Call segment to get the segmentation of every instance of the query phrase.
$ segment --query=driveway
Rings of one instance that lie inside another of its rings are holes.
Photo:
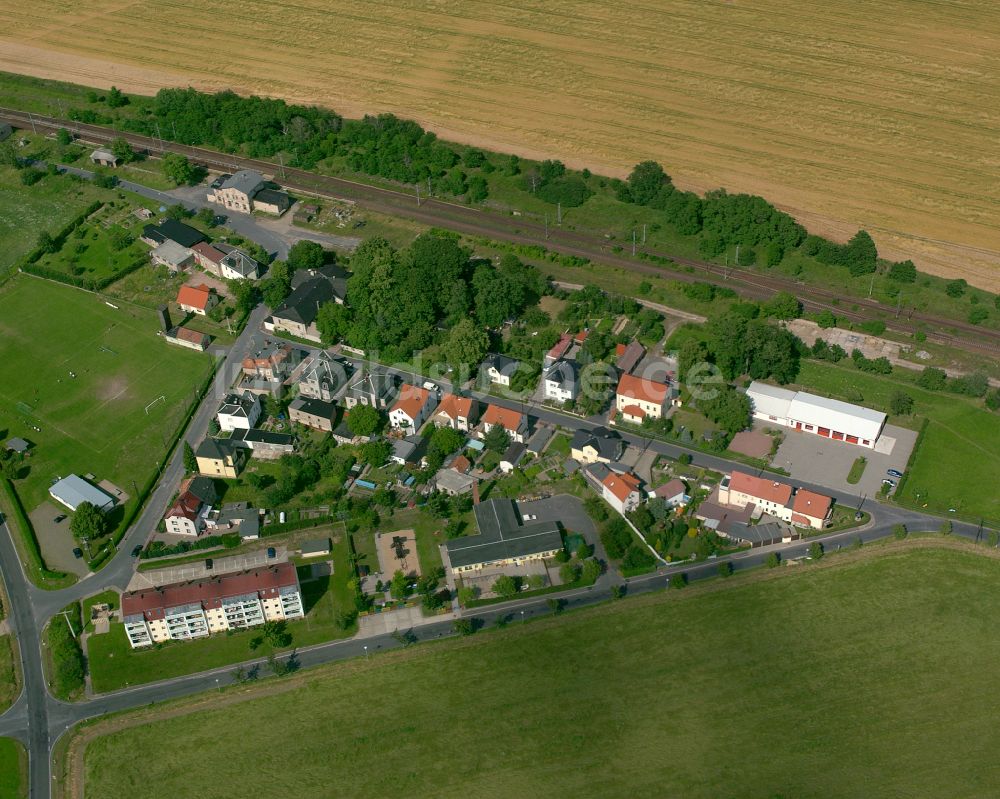
[[[795,481],[812,483],[846,493],[873,496],[879,492],[882,480],[887,478],[887,470],[891,468],[904,471],[917,437],[917,432],[887,424],[874,450],[788,429],[783,430],[785,438],[772,461],[772,466],[784,468],[792,474]],[[868,462],[860,482],[854,485],[848,483],[846,478],[855,459],[863,455]]]

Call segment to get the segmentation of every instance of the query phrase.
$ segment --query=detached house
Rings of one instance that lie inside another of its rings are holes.
[[[251,341],[248,354],[241,362],[241,368],[244,375],[251,378],[263,380],[274,383],[282,381],[289,375],[303,353],[284,341],[277,341],[257,333]]]
[[[640,424],[647,418],[658,419],[662,417],[669,403],[670,395],[670,387],[666,384],[653,381],[624,373],[620,378],[616,393],[616,411],[621,413],[625,421],[635,424]]]
[[[298,422],[314,429],[329,432],[333,431],[337,416],[337,408],[335,404],[321,400],[299,396],[289,406],[289,417],[292,422]]]
[[[602,481],[603,490],[602,494],[604,499],[620,513],[627,513],[635,510],[639,505],[641,498],[639,478],[629,472],[620,473],[609,471]]]
[[[408,435],[414,435],[427,418],[434,404],[434,398],[430,391],[421,387],[405,385],[400,390],[398,398],[389,412],[389,420],[392,428],[404,431]]]
[[[219,298],[208,286],[202,285],[195,286],[185,285],[180,288],[177,299],[180,310],[204,316],[219,302]]]
[[[331,266],[296,274],[296,279],[293,283],[293,290],[283,304],[275,309],[270,317],[264,323],[265,329],[275,332],[286,332],[300,338],[319,343],[321,337],[315,322],[320,306],[331,301],[343,304],[346,293],[346,285],[347,273],[335,266]]]
[[[560,360],[550,367],[544,376],[544,399],[553,400],[558,402],[575,401],[579,391],[579,374],[577,365],[574,361]]]
[[[803,488],[795,489],[789,485],[734,470],[731,475],[724,477],[719,486],[719,502],[731,506],[749,508],[755,518],[765,513],[795,525],[822,529],[830,515],[833,502],[831,498]]]
[[[350,384],[344,399],[348,410],[358,405],[369,405],[380,410],[386,409],[394,393],[397,382],[395,376],[385,372],[374,372],[363,375]]]
[[[194,254],[192,250],[171,240],[167,240],[157,246],[150,255],[154,264],[166,266],[171,272],[180,272],[194,261]]]
[[[262,413],[262,407],[260,397],[248,391],[241,394],[229,394],[223,400],[216,415],[221,431],[232,431],[238,429],[248,430],[256,425]]]
[[[447,392],[442,398],[435,413],[432,418],[432,422],[438,427],[448,427],[461,431],[469,431],[476,419],[478,404],[474,399],[461,397]]]
[[[808,526],[815,529],[822,529],[830,515],[832,507],[832,498],[803,488],[798,488],[795,493],[792,508],[791,523],[800,526]]]
[[[336,392],[346,382],[348,374],[344,364],[324,351],[320,351],[308,357],[297,375],[293,375],[300,396],[330,402],[334,400]]]
[[[164,517],[166,532],[175,535],[198,536],[205,526],[205,518],[211,510],[211,506],[218,500],[212,480],[206,477],[194,477],[181,482],[179,495]]]
[[[168,241],[172,241],[184,248],[191,249],[198,243],[206,241],[205,235],[195,228],[173,219],[167,218],[158,225],[145,225],[140,239],[151,247],[156,247]]]
[[[598,427],[591,430],[577,430],[570,442],[571,456],[582,464],[599,463],[609,463],[619,460],[624,449],[624,443],[620,435],[616,432],[603,427]]]
[[[528,433],[528,421],[525,415],[516,410],[490,404],[487,408],[482,418],[483,429],[482,437],[489,433],[494,426],[502,426],[510,436],[512,442],[519,443],[524,443]]]
[[[256,260],[240,250],[235,248],[226,252],[219,264],[219,276],[225,279],[246,279],[255,280],[260,277],[260,266]]]
[[[232,446],[226,439],[217,439],[209,437],[202,442],[195,452],[199,473],[207,476],[229,478],[236,478],[243,462],[245,450]]]
[[[215,275],[221,275],[221,263],[225,256],[225,253],[206,242],[199,242],[190,248],[194,255],[195,262],[207,271]]]
[[[254,170],[239,170],[224,181],[218,188],[208,194],[208,201],[216,203],[231,211],[249,214],[253,211],[253,198],[256,193],[265,187],[266,183],[261,173]]]
[[[500,385],[509,387],[513,376],[520,367],[520,362],[515,359],[499,354],[490,354],[484,361],[482,367],[483,372],[491,382]]]
[[[690,502],[690,497],[687,493],[687,487],[681,480],[674,478],[666,483],[656,488],[650,492],[650,498],[662,499],[667,506],[671,508],[686,505]]]

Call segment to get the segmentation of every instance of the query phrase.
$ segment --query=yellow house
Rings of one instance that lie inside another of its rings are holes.
[[[213,477],[236,478],[242,465],[242,450],[229,446],[225,441],[208,437],[202,442],[195,453],[200,474]]]

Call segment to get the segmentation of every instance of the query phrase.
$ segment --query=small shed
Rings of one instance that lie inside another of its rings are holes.
[[[305,540],[301,546],[301,556],[305,558],[328,556],[331,551],[331,542],[329,538]]]
[[[118,163],[118,157],[108,149],[98,148],[91,153],[90,160],[95,164],[100,166],[117,167]]]
[[[32,445],[24,439],[17,437],[13,437],[8,440],[5,445],[6,450],[23,454],[29,450]]]

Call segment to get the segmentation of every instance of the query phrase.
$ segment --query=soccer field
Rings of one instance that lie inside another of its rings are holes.
[[[292,796],[302,799],[390,796],[497,799],[513,797],[823,797],[985,797],[1000,793],[1000,766],[993,754],[996,731],[994,690],[984,668],[1000,654],[1000,630],[992,621],[1000,611],[1000,560],[967,550],[886,545],[824,560],[817,565],[747,576],[747,585],[702,587],[651,595],[531,624],[335,665],[279,683],[263,683],[258,690],[272,695],[228,704],[231,694],[199,696],[199,712],[162,718],[163,709],[138,710],[139,727],[112,718],[85,752],[86,795],[158,799],[198,792],[213,799]]]
[[[107,306],[100,298],[82,291],[22,274],[0,289],[0,338],[4,343],[4,356],[0,361],[0,432],[25,438],[35,445],[26,461],[30,474],[15,484],[24,504],[30,510],[44,500],[53,478],[75,472],[110,480],[131,495],[133,479],[140,488],[155,468],[211,366],[208,355],[169,346],[156,334],[158,323],[153,312],[123,304],[117,310]],[[147,404],[162,398],[145,412]]]

